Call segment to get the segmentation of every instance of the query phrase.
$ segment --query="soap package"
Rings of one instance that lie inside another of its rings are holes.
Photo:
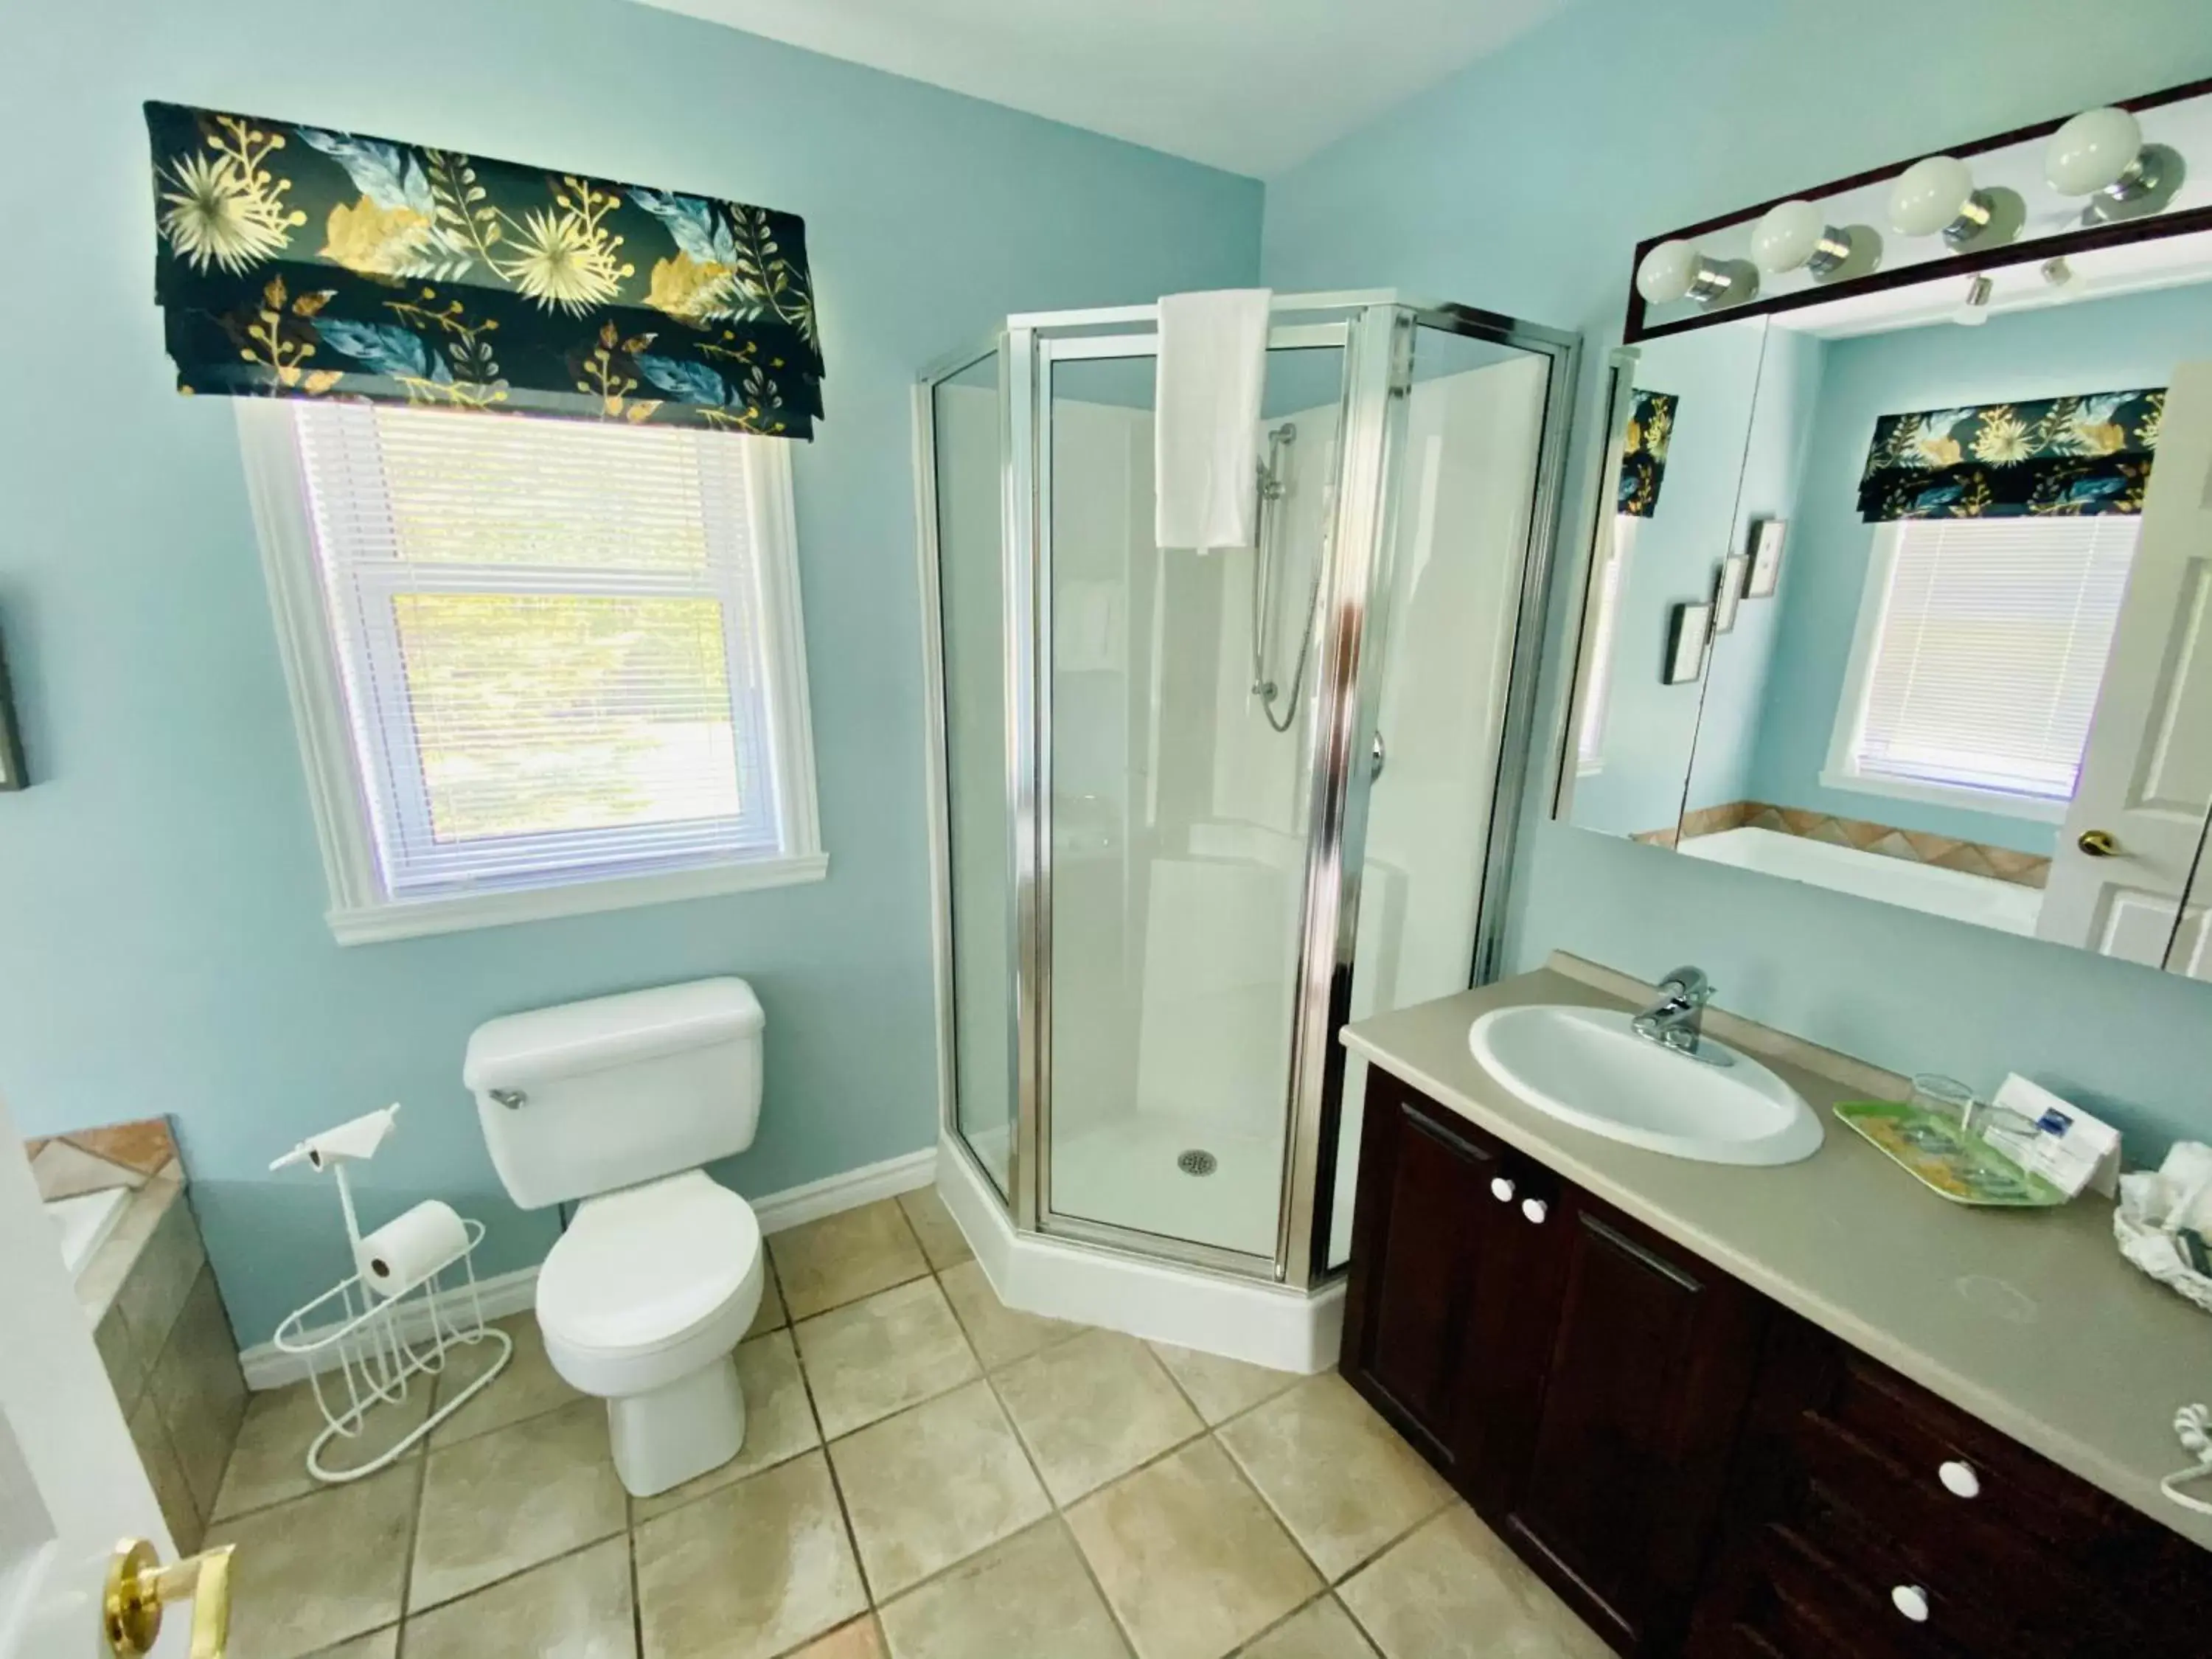
[[[2009,1074],[1996,1093],[1982,1132],[1987,1143],[2019,1164],[2028,1173],[2041,1176],[2072,1197],[2094,1184],[2108,1194],[2117,1189],[2121,1136],[2116,1128],[2057,1095],[2017,1074]]]

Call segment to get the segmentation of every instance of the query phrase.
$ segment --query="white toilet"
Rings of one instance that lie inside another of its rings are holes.
[[[515,1204],[528,1209],[580,1199],[580,1206],[544,1264],[537,1285],[536,1311],[553,1367],[574,1388],[607,1401],[614,1462],[624,1487],[637,1497],[663,1492],[727,1462],[743,1443],[745,1410],[732,1353],[757,1311],[763,1285],[762,1234],[745,1200],[711,1179],[700,1166],[746,1149],[755,1138],[762,1096],[762,1009],[745,981],[720,977],[598,999],[494,1019],[472,1033],[463,1068],[497,1173]]]

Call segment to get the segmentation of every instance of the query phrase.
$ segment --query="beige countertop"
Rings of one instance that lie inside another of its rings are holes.
[[[2092,1193],[2057,1211],[2017,1212],[1956,1206],[1926,1190],[1829,1114],[1832,1104],[1867,1092],[1778,1054],[1778,1045],[1850,1068],[1859,1064],[1719,1018],[1716,1034],[1759,1054],[1820,1114],[1827,1135],[1820,1152],[1792,1166],[1749,1169],[1687,1161],[1640,1150],[1570,1126],[1518,1101],[1474,1060],[1466,1039],[1473,1019],[1491,1009],[1533,1002],[1623,1007],[1621,999],[1550,969],[1349,1025],[1346,1045],[1506,1142],[1898,1371],[2202,1546],[2212,1549],[2212,1517],[2187,1511],[2160,1494],[2159,1478],[2189,1463],[2171,1428],[2179,1406],[2212,1400],[2212,1319],[2126,1264],[2112,1240],[2110,1201]]]

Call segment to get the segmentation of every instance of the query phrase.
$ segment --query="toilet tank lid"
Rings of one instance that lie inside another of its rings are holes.
[[[476,1028],[466,1047],[462,1080],[472,1091],[518,1087],[757,1034],[764,1024],[764,1014],[749,983],[738,977],[719,977],[627,993],[497,1018]]]

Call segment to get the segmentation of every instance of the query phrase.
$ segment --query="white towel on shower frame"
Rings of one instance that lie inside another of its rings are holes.
[[[1156,544],[1167,548],[1245,548],[1256,544],[1258,445],[1271,289],[1220,290],[1164,296],[1160,301],[1155,433]]]

